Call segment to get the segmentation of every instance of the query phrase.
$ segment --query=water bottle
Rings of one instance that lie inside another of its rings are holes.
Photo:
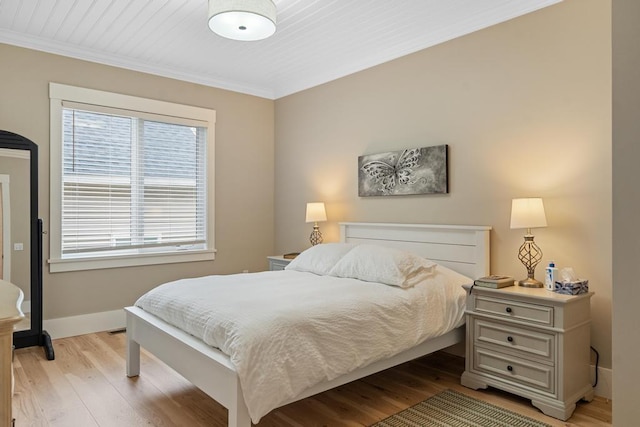
[[[555,265],[554,261],[550,261],[548,266],[546,267],[545,272],[545,288],[548,290],[553,291],[555,287],[555,283],[557,275],[557,270],[558,270],[555,266]]]

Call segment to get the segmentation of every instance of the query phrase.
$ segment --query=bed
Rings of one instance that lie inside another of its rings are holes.
[[[255,411],[251,393],[243,393],[241,377],[246,382],[242,364],[234,363],[226,353],[205,343],[206,338],[199,338],[171,324],[152,313],[137,306],[125,308],[127,320],[127,377],[140,375],[140,346],[144,347],[214,399],[228,409],[228,426],[233,427],[251,427],[251,413]],[[371,244],[411,252],[470,278],[482,276],[489,273],[489,241],[490,227],[410,224],[341,223],[341,243],[356,245],[361,249]],[[395,354],[391,354],[374,361],[366,361],[363,365],[322,381],[313,383],[308,387],[294,390],[295,394],[276,405],[282,406],[447,347],[462,341],[464,336],[463,327],[456,327],[445,334],[420,342]],[[248,280],[249,276],[261,277],[266,281],[271,278],[287,279],[298,272],[264,272],[237,276],[238,283]],[[332,278],[319,277],[326,283],[333,284]],[[233,275],[218,279],[233,280]]]

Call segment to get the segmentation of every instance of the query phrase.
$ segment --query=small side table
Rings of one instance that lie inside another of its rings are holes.
[[[465,286],[468,293],[466,315],[466,368],[461,379],[461,384],[474,390],[491,386],[531,399],[532,404],[548,415],[566,421],[572,414],[578,400],[592,401],[594,394],[590,381],[590,306],[591,292],[578,295],[563,295],[540,288],[528,288],[514,286],[497,289]]]
[[[287,265],[293,260],[289,259],[286,259],[282,256],[268,256],[269,266],[269,270],[271,271],[275,271],[284,270]]]

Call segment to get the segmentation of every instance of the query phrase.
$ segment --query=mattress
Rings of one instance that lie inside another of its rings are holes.
[[[257,424],[263,416],[316,384],[333,379],[359,368],[402,352],[428,339],[442,335],[463,324],[466,295],[461,285],[472,280],[438,265],[428,279],[407,289],[384,284],[290,270],[230,275],[219,275],[180,280],[159,286],[141,297],[135,305],[194,336],[227,354],[235,367],[244,393],[244,399],[253,422]]]

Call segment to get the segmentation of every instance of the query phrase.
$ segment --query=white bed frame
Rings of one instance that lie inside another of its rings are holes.
[[[200,340],[168,324],[156,317],[136,307],[126,307],[127,346],[127,377],[139,376],[140,370],[140,345],[163,361],[215,400],[228,409],[228,427],[252,427],[238,376],[228,356],[220,351],[207,345]],[[374,223],[341,223],[341,242],[372,243],[408,250],[433,260],[453,270],[474,278],[488,275],[490,250],[489,239],[491,227],[478,226]],[[464,326],[444,335],[428,341],[388,359],[382,360],[330,381],[316,385],[285,404],[305,398],[425,355],[463,341],[464,337]]]

